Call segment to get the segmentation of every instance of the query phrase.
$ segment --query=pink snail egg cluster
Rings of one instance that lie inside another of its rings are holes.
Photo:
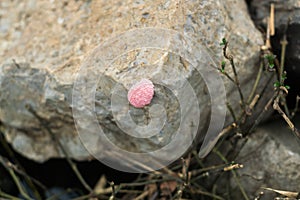
[[[150,104],[154,94],[154,86],[152,82],[150,80],[146,79],[142,79],[141,81],[133,85],[128,92],[128,93],[127,97],[130,104],[137,108],[142,108],[147,105]]]

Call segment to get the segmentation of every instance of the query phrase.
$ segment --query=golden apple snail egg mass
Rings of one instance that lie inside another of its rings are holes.
[[[147,105],[151,103],[151,101],[154,95],[154,86],[152,82],[150,80],[146,79],[142,79],[142,80],[133,85],[128,92],[128,100],[131,105],[137,108],[142,108]]]

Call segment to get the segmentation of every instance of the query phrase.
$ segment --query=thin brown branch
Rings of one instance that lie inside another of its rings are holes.
[[[142,200],[146,198],[149,194],[149,190],[144,191],[142,194],[141,194],[135,198],[133,199],[136,200]]]
[[[3,157],[0,154],[0,162],[4,168],[8,171],[16,185],[20,193],[25,199],[29,200],[33,199],[29,196],[24,188],[19,178],[15,173],[14,169],[11,166],[13,165]]]
[[[112,189],[112,193],[109,199],[110,200],[115,200],[115,195],[116,195],[114,182],[111,182],[110,185]]]
[[[11,164],[11,165],[14,169],[16,171],[23,176],[26,182],[33,192],[34,195],[37,200],[41,200],[42,199],[37,189],[33,183],[32,180],[34,179],[28,175],[27,174],[25,170],[22,166],[21,164],[16,157],[14,153],[11,149],[6,140],[4,137],[4,135],[0,130],[0,141],[3,148],[5,149],[9,156],[12,160],[18,167],[18,168]],[[46,190],[46,186],[45,188],[41,183],[36,180],[35,181],[42,189]],[[20,170],[17,169],[19,168]]]
[[[253,86],[249,96],[247,100],[247,103],[250,103],[251,102],[256,91],[258,86],[259,81],[261,80],[261,76],[263,71],[264,65],[263,67],[263,62],[261,62],[258,73],[256,77],[256,79]]]
[[[189,191],[193,194],[199,194],[207,196],[217,200],[226,200],[220,196],[214,194],[201,190],[197,188],[196,190],[194,189],[192,189]]]
[[[226,72],[221,70],[222,69],[218,69],[221,73],[225,75],[231,82],[235,84],[235,82],[233,78]]]
[[[275,12],[274,3],[271,3],[270,8],[270,36],[274,36],[275,34]]]
[[[33,182],[38,186],[44,190],[47,190],[46,186],[44,185],[40,182],[26,173],[27,172],[22,171],[22,169],[20,169],[16,166],[0,155],[0,163],[6,168],[10,168],[20,175],[31,180]]]
[[[273,106],[274,110],[278,111],[278,112],[283,118],[286,122],[290,128],[299,139],[300,139],[300,133],[299,131],[294,125],[285,113],[283,112],[278,103],[279,101],[279,97],[277,97],[273,104]]]
[[[237,123],[237,119],[235,114],[229,102],[226,102],[227,109],[228,109],[233,119],[233,122],[236,123]]]
[[[11,195],[4,192],[0,189],[0,197],[1,197],[6,198],[2,200],[8,199],[11,200],[23,200],[17,197],[15,197]],[[1,199],[3,198],[0,198]]]
[[[260,97],[260,95],[258,94],[256,94],[251,102],[249,106],[249,109],[252,110],[254,108],[258,101]]]
[[[245,191],[245,190],[241,184],[239,178],[234,170],[230,170],[236,183],[240,190],[245,200],[249,200],[249,198]],[[225,163],[228,163],[228,160],[224,157],[222,153],[217,150],[214,149],[214,151],[218,157],[219,156]]]
[[[230,61],[230,64],[232,68],[234,75],[234,80],[236,81],[234,81],[237,87],[240,97],[242,107],[244,110],[246,105],[245,103],[242,91],[241,90],[240,82],[239,81],[238,76],[235,65],[234,61],[233,56],[228,54],[227,52],[228,42],[226,41],[223,48],[223,55],[226,59]]]
[[[256,119],[251,127],[250,126],[249,133],[250,133],[254,132],[253,131],[261,121],[265,115],[266,113],[269,109],[273,102],[277,96],[277,93],[273,95],[269,100],[264,107],[264,108],[257,118]]]

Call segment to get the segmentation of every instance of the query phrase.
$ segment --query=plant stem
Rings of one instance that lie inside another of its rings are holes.
[[[228,109],[233,119],[234,123],[237,123],[237,119],[235,114],[229,102],[226,102],[227,109]]]
[[[13,179],[20,193],[25,199],[30,200],[32,199],[29,196],[26,192],[21,183],[19,179],[11,168],[8,168],[8,171],[11,176]]]
[[[21,170],[25,173],[21,174],[23,175],[25,180],[30,188],[32,189],[33,193],[38,200],[40,200],[42,199],[37,189],[33,183],[31,179],[26,173],[24,168],[23,168],[21,164],[16,158],[14,153],[11,149],[7,143],[7,142],[4,137],[4,135],[0,130],[0,141],[2,145],[8,154],[9,156],[12,160],[19,168]]]
[[[2,197],[12,200],[23,200],[17,197],[15,197],[4,192],[0,190],[0,197]]]
[[[233,177],[241,192],[245,200],[249,200],[249,198],[246,193],[240,182],[238,177],[237,176],[236,172],[234,170],[230,170],[233,175]],[[228,163],[228,161],[218,150],[214,149],[213,151],[226,163]]]
[[[248,105],[252,100],[258,85],[259,81],[260,81],[263,69],[263,62],[261,62],[260,65],[258,73],[255,81],[249,96],[247,100]]]
[[[238,76],[235,65],[234,60],[232,55],[228,55],[227,52],[228,42],[226,41],[223,48],[223,55],[226,59],[230,61],[230,64],[232,68],[234,75],[234,80],[236,81],[234,81],[236,85],[240,96],[242,108],[245,109],[245,107],[246,103],[245,105],[243,94],[241,90],[240,83],[238,77]]]
[[[280,96],[276,96],[278,97],[274,100],[273,107],[275,111],[276,109],[281,116],[282,116],[293,132],[300,140],[300,133],[299,131],[294,125],[289,118],[282,110],[279,105],[279,100]]]
[[[284,82],[284,78],[283,80],[282,77],[284,70],[285,57],[286,51],[286,47],[288,43],[286,39],[286,36],[285,33],[281,42],[281,56],[280,67],[279,76],[280,78],[280,82],[283,86]]]

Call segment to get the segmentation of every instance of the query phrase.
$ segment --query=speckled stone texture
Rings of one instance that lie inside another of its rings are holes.
[[[0,74],[0,118],[6,139],[11,143],[14,149],[30,159],[41,162],[51,158],[63,156],[49,135],[40,125],[37,119],[25,109],[25,104],[30,103],[37,113],[45,119],[52,131],[64,145],[71,157],[80,160],[87,160],[92,158],[81,144],[74,126],[72,115],[72,88],[79,68],[84,58],[97,46],[102,42],[125,31],[136,28],[155,27],[175,30],[193,39],[196,44],[206,45],[217,65],[223,60],[219,42],[224,36],[230,42],[229,49],[234,56],[243,91],[246,97],[249,94],[257,73],[260,51],[260,47],[263,43],[261,34],[255,27],[250,18],[244,1],[228,0],[160,1],[126,0],[70,1],[48,0],[40,1],[36,0],[14,1],[5,0],[0,2],[0,61],[1,65]],[[162,101],[170,120],[164,129],[164,137],[151,140],[130,139],[121,133],[112,117],[110,107],[110,94],[113,84],[118,83],[128,87],[137,76],[145,76],[149,78],[157,74],[169,84],[183,82],[176,74],[180,74],[187,78],[193,87],[199,99],[202,119],[199,125],[199,132],[205,131],[209,122],[210,104],[205,85],[201,77],[178,56],[159,50],[137,50],[122,56],[116,60],[113,66],[106,71],[96,93],[95,111],[100,124],[105,127],[105,132],[113,143],[129,151],[140,152],[156,149],[170,141],[174,132],[178,127],[178,102],[166,88],[156,86],[153,101],[158,103]],[[227,98],[235,111],[240,110],[239,97],[236,88],[228,79],[223,78],[227,93]],[[139,125],[148,122],[143,110],[133,108],[132,113],[133,120]],[[143,68],[144,61],[154,62],[160,59],[163,66],[168,66],[168,71],[161,67],[157,68],[151,67]],[[262,108],[269,94],[265,93],[257,109]],[[233,119],[228,115],[226,125]],[[11,59],[21,64],[17,67]],[[260,84],[264,84],[265,73]],[[232,74],[230,67],[227,72]],[[256,113],[251,116],[255,119]],[[123,70],[127,68],[132,70]]]
[[[240,177],[240,181],[242,186],[246,191],[249,198],[252,199],[262,191],[263,191],[261,187],[265,187],[282,190],[296,192],[299,190],[300,178],[300,174],[299,170],[300,164],[300,142],[288,127],[283,120],[279,120],[267,124],[257,129],[257,130],[248,140],[244,147],[239,154],[235,161],[244,165],[243,169],[238,170]],[[232,178],[231,181],[233,199],[239,199],[243,198],[234,178]],[[278,196],[275,192],[265,191],[265,193],[261,199],[264,200],[273,199]],[[295,121],[298,122],[299,118],[296,118]],[[297,122],[295,126],[300,126]]]

